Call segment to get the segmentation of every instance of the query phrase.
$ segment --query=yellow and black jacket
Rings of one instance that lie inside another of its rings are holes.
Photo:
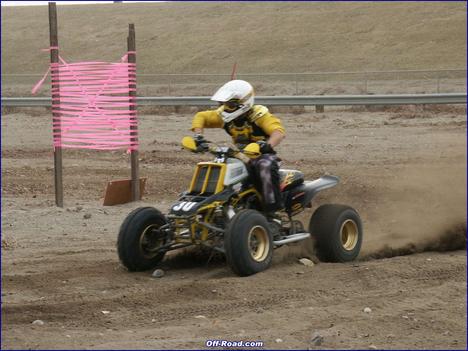
[[[280,120],[268,111],[267,107],[260,105],[254,105],[250,111],[230,122],[225,124],[221,116],[223,110],[222,106],[216,110],[211,110],[199,112],[194,116],[192,123],[192,131],[197,128],[224,128],[227,133],[232,137],[234,143],[240,146],[253,142],[267,139],[276,129],[285,135],[285,130]]]

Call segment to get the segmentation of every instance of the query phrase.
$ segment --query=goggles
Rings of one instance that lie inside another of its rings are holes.
[[[225,111],[230,112],[237,110],[241,105],[240,101],[238,100],[231,100],[229,101],[228,101],[220,103],[220,105],[223,105]]]

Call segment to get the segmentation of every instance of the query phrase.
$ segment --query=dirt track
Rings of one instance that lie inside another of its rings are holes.
[[[163,264],[167,275],[160,279],[151,278],[151,272],[130,274],[119,265],[115,245],[117,231],[126,214],[137,206],[152,205],[165,210],[190,179],[193,163],[209,156],[195,156],[181,150],[178,142],[187,132],[191,115],[141,116],[141,173],[148,178],[147,193],[142,203],[110,207],[100,206],[106,180],[128,177],[128,156],[121,152],[110,153],[64,150],[65,209],[54,208],[50,115],[34,110],[3,115],[2,121],[2,348],[203,348],[206,339],[245,340],[263,340],[265,348],[376,348],[439,348],[466,349],[466,250],[436,252],[464,247],[466,226],[466,111],[452,107],[423,109],[409,107],[378,112],[343,110],[299,114],[281,113],[289,135],[279,150],[285,167],[302,169],[309,179],[325,173],[340,175],[341,185],[320,195],[316,203],[336,202],[349,204],[357,208],[364,220],[365,239],[361,260],[350,264],[317,264],[311,268],[300,265],[296,259],[305,256],[313,258],[313,243],[277,250],[273,267],[267,271],[248,278],[238,278],[220,261],[206,265],[206,257],[189,255],[173,257]],[[313,346],[309,340],[315,331],[325,337],[322,346]],[[211,132],[207,135],[214,141],[227,140],[223,131]],[[32,325],[36,319],[44,320],[45,325]],[[363,313],[365,307],[371,307],[372,313]],[[310,218],[311,210],[302,217]]]

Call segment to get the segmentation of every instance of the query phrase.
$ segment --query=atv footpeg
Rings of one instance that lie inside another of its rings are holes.
[[[280,240],[276,240],[272,242],[275,244],[273,245],[278,246],[299,241],[304,240],[310,237],[310,233],[295,233],[297,234],[290,235]]]

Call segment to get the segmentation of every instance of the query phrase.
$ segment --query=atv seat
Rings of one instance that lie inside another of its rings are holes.
[[[281,192],[286,191],[304,182],[304,175],[302,172],[295,170],[280,169],[279,171],[280,177],[280,190]]]

